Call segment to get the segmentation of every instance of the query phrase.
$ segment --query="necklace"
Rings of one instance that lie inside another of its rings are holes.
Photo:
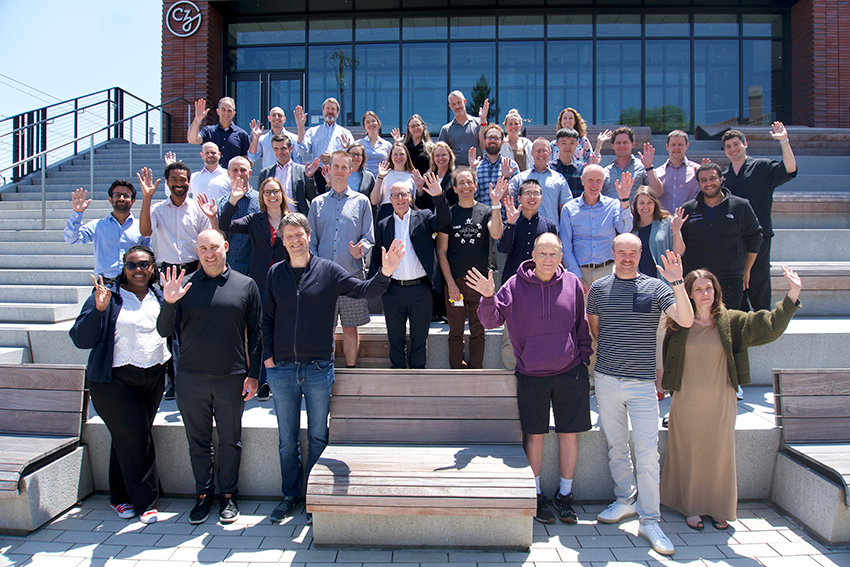
[[[396,174],[398,173],[394,170],[390,171],[390,175],[392,175],[395,182],[398,182],[403,180],[406,172],[402,172],[401,174]]]

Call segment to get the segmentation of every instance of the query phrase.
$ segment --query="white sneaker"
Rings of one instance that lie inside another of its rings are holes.
[[[675,551],[673,544],[661,529],[658,523],[654,523],[646,526],[643,525],[639,526],[638,534],[642,537],[649,541],[652,548],[658,553],[664,555],[673,555]]]
[[[112,509],[116,512],[119,517],[123,519],[127,519],[131,518],[135,516],[135,512],[132,504],[119,504],[117,505],[111,505]]]
[[[739,384],[736,394],[736,399],[740,401],[744,399],[744,395],[742,387]]]
[[[637,515],[636,503],[626,504],[621,504],[615,501],[604,510],[597,515],[598,521],[611,524],[618,523],[623,519],[628,517]]]

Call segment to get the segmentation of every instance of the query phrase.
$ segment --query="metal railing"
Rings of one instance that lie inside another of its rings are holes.
[[[191,120],[192,102],[181,96],[157,105],[152,105],[119,88],[113,88],[63,102],[8,118],[0,121],[0,147],[10,146],[11,160],[4,147],[0,159],[0,179],[10,172],[13,182],[40,171],[41,188],[42,229],[46,229],[46,171],[51,165],[75,155],[89,152],[90,180],[89,197],[94,198],[94,157],[96,145],[115,139],[126,139],[129,143],[129,173],[133,172],[133,152],[134,138],[149,144],[158,138],[160,153],[170,130],[171,114],[163,109],[168,106],[186,103],[187,115]],[[128,116],[133,106],[139,107],[139,102],[144,108]],[[80,144],[86,140],[89,146],[80,152]],[[99,96],[101,100],[86,100]]]

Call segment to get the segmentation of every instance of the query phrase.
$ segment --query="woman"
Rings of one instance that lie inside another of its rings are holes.
[[[357,143],[362,145],[365,155],[364,164],[366,168],[373,176],[377,175],[379,163],[389,160],[389,155],[392,144],[380,136],[381,123],[377,115],[372,111],[366,111],[362,117],[362,123],[367,132],[366,136],[358,140]]]
[[[404,143],[411,157],[414,166],[423,176],[429,169],[430,152],[433,148],[433,144],[425,123],[419,114],[414,114],[408,119],[406,132],[403,137],[397,127],[392,130],[392,135],[395,141]]]
[[[163,299],[160,291],[154,286],[158,276],[155,255],[148,246],[136,245],[128,249],[123,258],[123,271],[113,283],[105,285],[102,277],[92,277],[96,289],[86,301],[70,332],[70,337],[77,348],[90,350],[86,374],[94,408],[105,423],[112,437],[109,472],[110,503],[120,518],[127,519],[139,514],[139,520],[148,525],[158,520],[159,479],[155,459],[155,451],[151,430],[164,390],[166,363],[171,357],[165,338],[160,337],[155,328]]]
[[[430,162],[430,171],[436,175],[445,194],[450,207],[458,203],[458,197],[452,186],[452,174],[455,169],[455,156],[449,145],[445,142],[437,142],[431,153]],[[419,209],[426,209],[434,210],[433,199],[428,194],[424,194],[417,198],[416,204]]]
[[[416,195],[417,187],[421,187],[424,182],[420,174],[414,167],[407,149],[403,143],[397,142],[392,145],[390,153],[390,162],[384,161],[379,165],[377,178],[371,193],[371,201],[373,205],[379,207],[375,222],[376,223],[392,214],[392,206],[390,200],[390,192],[393,185],[397,183],[403,183],[408,185],[411,195]]]
[[[532,161],[531,157],[532,142],[527,138],[521,136],[523,124],[523,119],[516,109],[511,109],[506,116],[503,124],[508,137],[503,143],[500,153],[502,157],[506,157],[516,161],[520,171],[524,171],[529,168]]]
[[[709,516],[716,530],[725,530],[729,521],[736,519],[737,496],[735,450],[736,392],[738,385],[750,383],[747,347],[769,343],[781,336],[800,304],[798,300],[801,287],[800,277],[785,265],[781,267],[789,288],[787,295],[770,313],[766,310],[747,313],[723,308],[719,281],[708,270],[694,270],[684,278],[685,289],[693,304],[695,319],[691,328],[680,328],[670,318],[664,344],[665,365],[663,379],[663,389],[675,391],[671,404],[667,449],[660,486],[661,502],[681,512],[690,528],[699,531],[704,527],[700,516]]]
[[[642,248],[639,266],[640,272],[651,277],[659,277],[656,266],[661,265],[661,257],[667,250],[671,250],[676,254],[683,255],[686,248],[680,231],[685,221],[683,208],[677,209],[676,214],[672,216],[662,208],[659,201],[652,188],[644,185],[637,190],[632,204],[632,213],[634,221],[634,233],[638,235],[642,243]]]
[[[362,193],[367,197],[371,197],[371,192],[375,183],[375,176],[365,168],[367,164],[366,152],[364,146],[359,143],[353,143],[347,150],[352,160],[351,172],[348,182],[348,187],[354,191]]]
[[[557,129],[566,128],[571,128],[576,130],[579,135],[579,141],[573,155],[573,160],[582,163],[587,163],[590,156],[593,152],[593,148],[587,136],[586,124],[578,111],[571,107],[566,107],[559,115],[557,122]],[[559,158],[559,152],[554,141],[552,141],[552,155],[550,159],[554,161]]]

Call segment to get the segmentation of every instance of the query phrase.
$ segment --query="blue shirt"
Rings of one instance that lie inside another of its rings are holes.
[[[492,184],[494,188],[502,176],[501,159],[501,154],[495,163],[491,163],[487,156],[483,158],[476,169],[477,187],[474,197],[476,201],[485,205],[492,206],[489,190],[489,185]],[[519,173],[519,169],[515,160],[511,159],[511,174],[508,178],[509,180]]]
[[[351,132],[336,123],[329,125],[324,121],[320,124],[306,130],[304,138],[301,143],[297,145],[298,153],[302,159],[306,159],[307,154],[311,154],[313,158],[317,158],[323,154],[346,149],[340,141],[340,137],[345,133],[350,141],[354,141]]]
[[[389,161],[389,155],[393,145],[388,141],[379,137],[374,148],[367,136],[356,141],[364,147],[366,159],[365,164],[365,169],[377,177],[378,173],[378,167],[382,161]]]
[[[75,211],[71,215],[64,231],[64,238],[67,244],[85,244],[94,241],[94,249],[95,263],[94,273],[109,278],[116,278],[120,273],[123,266],[123,256],[130,247],[137,245],[143,245],[150,246],[150,238],[141,236],[138,223],[131,213],[122,225],[111,214],[101,219],[91,221],[81,226],[83,214]]]
[[[612,248],[614,238],[620,233],[630,232],[633,225],[631,208],[622,209],[619,200],[600,195],[599,201],[593,206],[587,205],[583,196],[569,202],[563,207],[560,225],[560,235],[563,247],[563,262],[567,269],[578,277],[582,277],[580,266],[590,264],[600,264],[613,259]]]
[[[516,199],[518,195],[520,185],[528,179],[536,180],[540,184],[543,195],[542,202],[538,210],[539,214],[551,220],[557,224],[559,220],[559,213],[563,205],[573,198],[568,184],[563,176],[546,165],[546,169],[541,172],[534,167],[520,173],[512,178],[510,185],[511,194]]]
[[[558,159],[549,163],[550,167],[562,175],[566,180],[570,188],[573,198],[579,197],[583,192],[583,186],[580,179],[585,167],[583,163],[574,161],[569,164],[565,164]]]
[[[342,267],[351,275],[360,276],[364,269],[366,257],[370,254],[374,241],[371,203],[368,198],[357,191],[347,188],[342,194],[338,194],[332,189],[325,193],[314,198],[311,203],[308,218],[312,232],[310,244],[310,252],[320,257],[334,262]],[[356,259],[350,253],[349,242],[365,244],[364,255]]]
[[[274,133],[270,130],[260,136],[258,140],[258,149],[257,153],[248,153],[247,157],[254,165],[260,157],[262,159],[262,170],[277,163],[277,159],[275,155],[271,144]],[[295,163],[302,164],[301,157],[297,150],[297,135],[284,129],[281,130],[281,134],[289,138],[291,142],[291,148],[296,151],[291,151],[291,160]],[[255,165],[255,169],[260,169]]]
[[[234,157],[239,156],[247,156],[250,145],[250,137],[247,132],[235,124],[233,124],[227,129],[222,128],[220,124],[204,126],[199,133],[203,143],[214,142],[219,148],[221,155],[219,162],[221,166],[227,169],[229,161]]]
[[[531,258],[535,240],[539,235],[547,232],[558,235],[558,228],[557,223],[536,213],[530,220],[521,214],[514,225],[505,222],[502,238],[498,242],[497,251],[507,254],[502,277],[503,283],[516,273],[521,263],[526,260]]]
[[[626,167],[622,169],[617,165],[616,158],[614,162],[604,168],[605,179],[602,191],[602,195],[615,199],[619,198],[616,188],[615,182],[620,180],[623,173],[627,172],[633,174],[633,182],[630,194],[630,205],[636,192],[642,185],[647,185],[647,174],[642,162],[632,155],[629,162]]]
[[[250,266],[250,261],[252,249],[249,235],[231,233],[226,235],[230,246],[227,252],[227,264],[235,270],[247,276]],[[248,193],[237,202],[237,211],[232,218],[237,219],[252,213],[261,213],[259,202],[260,195],[255,189],[249,189]],[[218,202],[218,213],[220,217],[224,207],[230,199],[230,195],[225,195]]]

